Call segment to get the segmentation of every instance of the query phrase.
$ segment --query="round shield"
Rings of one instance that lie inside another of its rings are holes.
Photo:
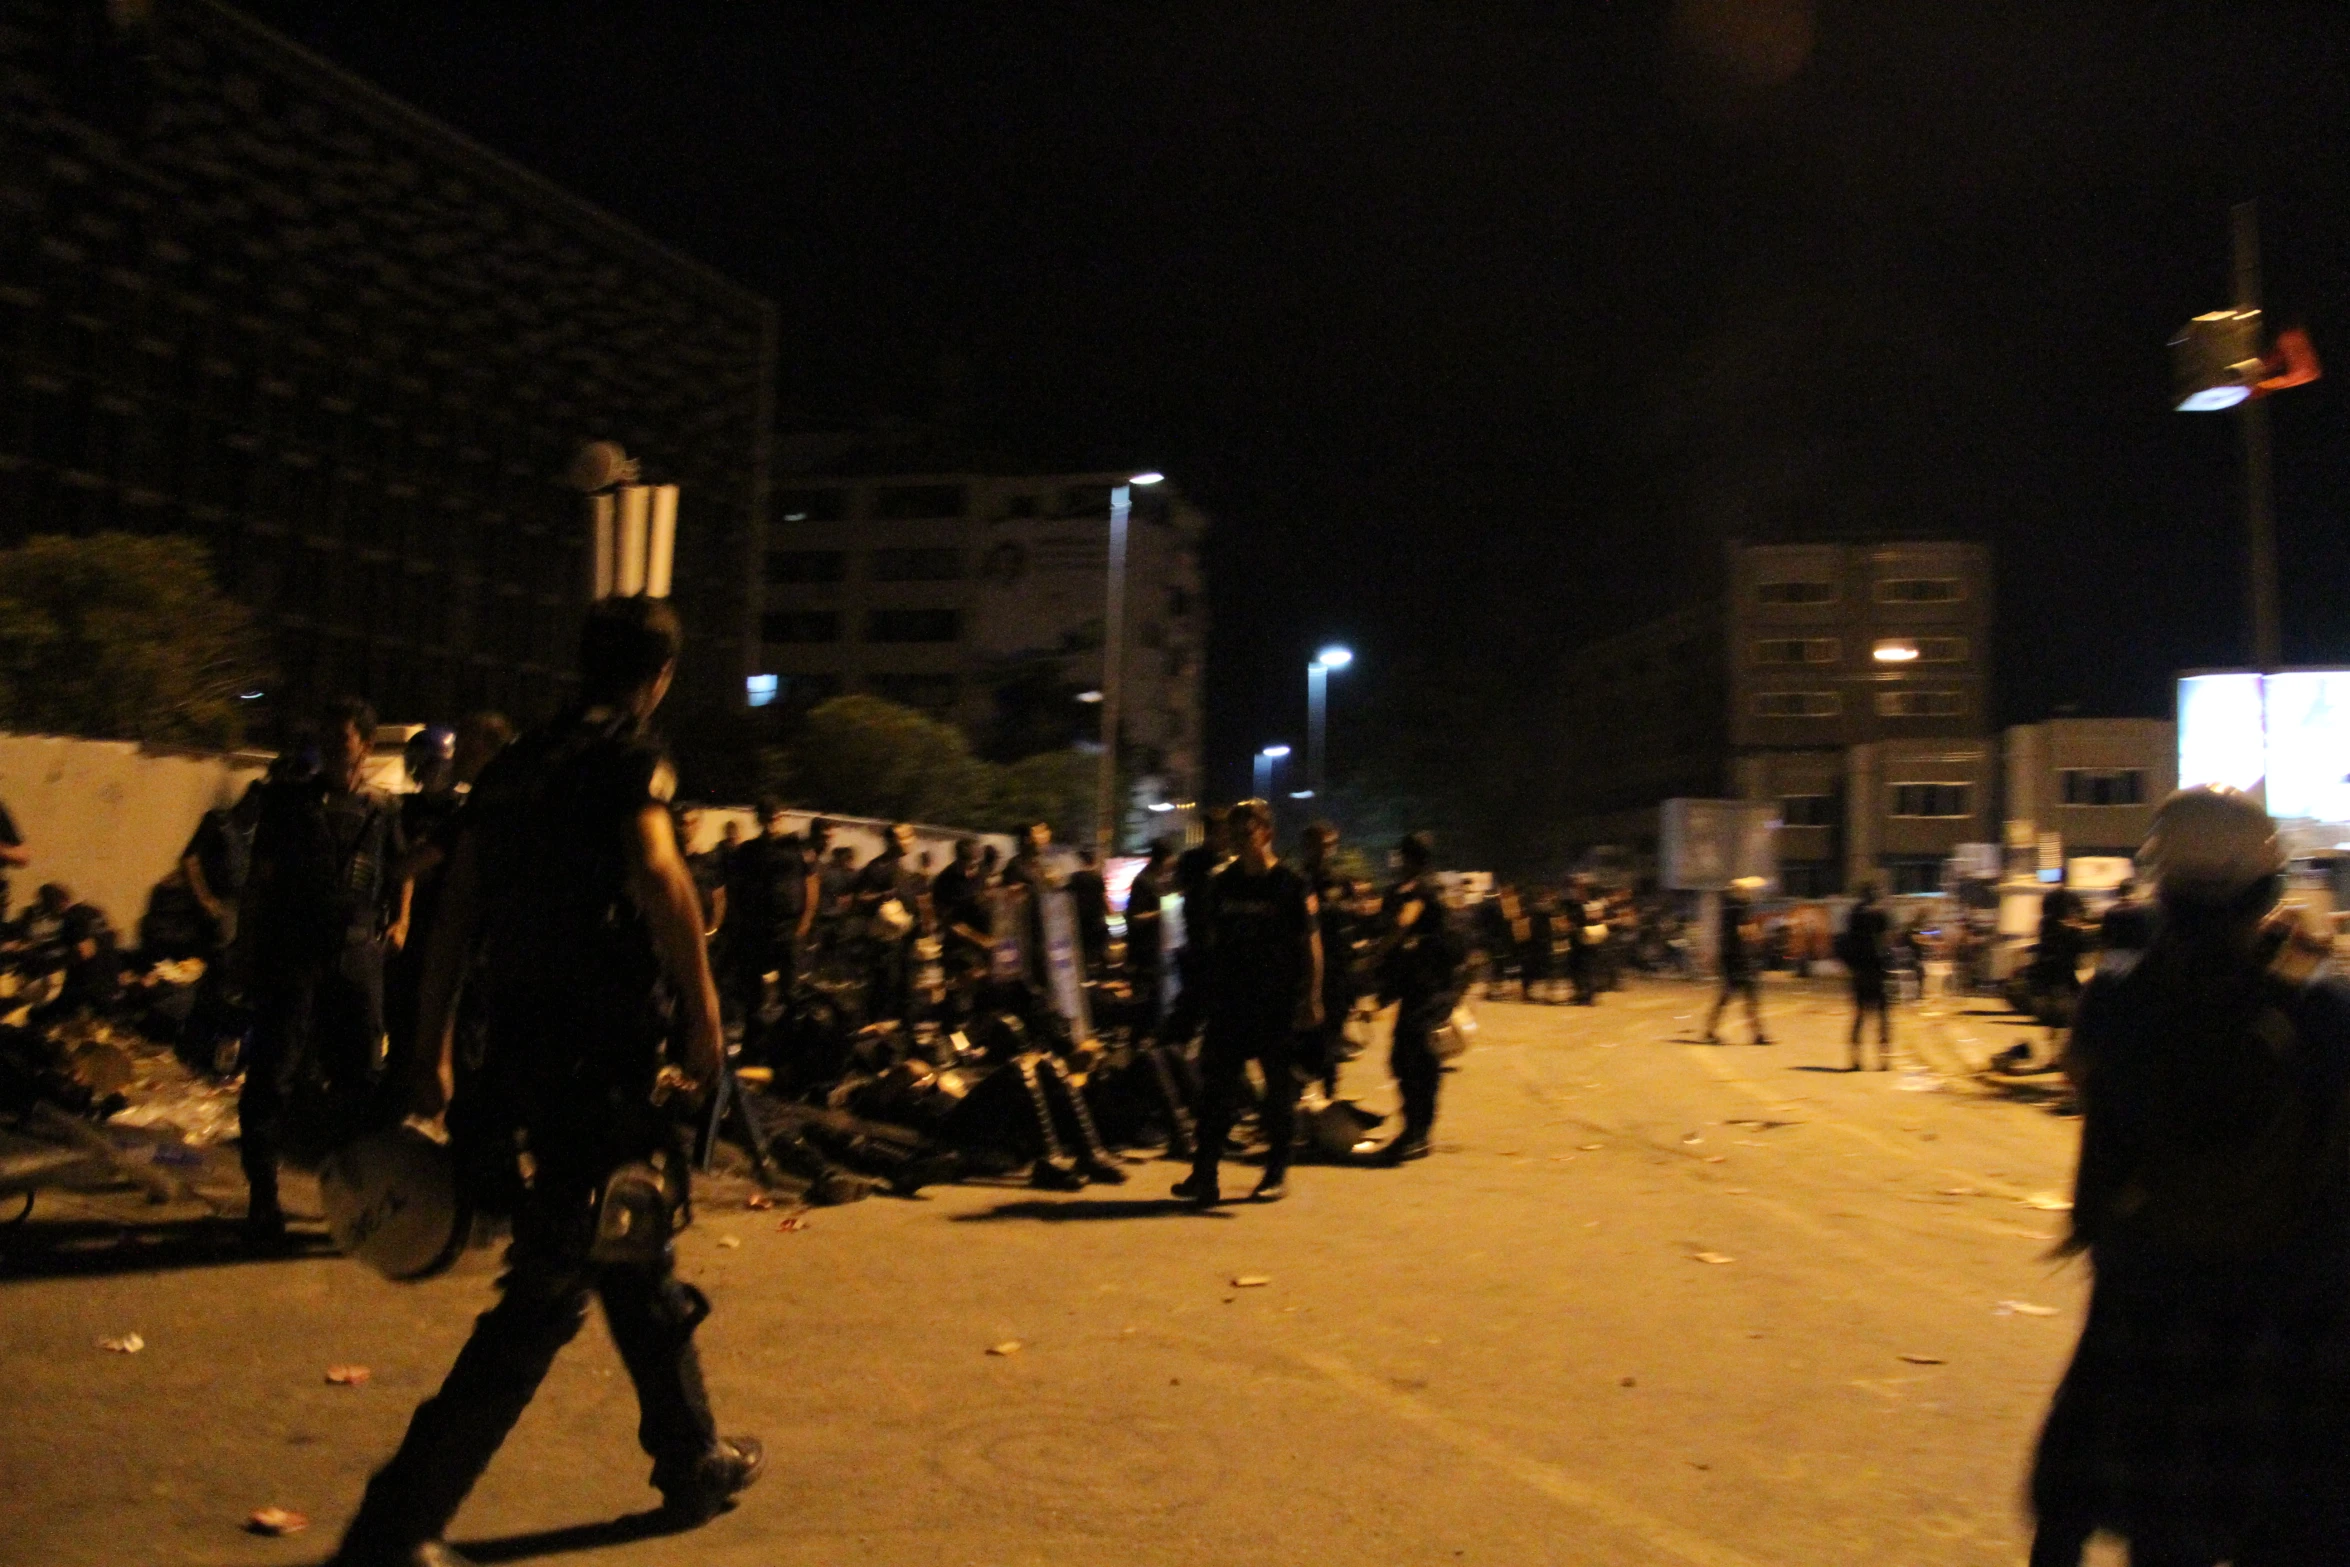
[[[332,1237],[342,1250],[394,1281],[413,1281],[445,1271],[463,1250],[471,1220],[458,1194],[454,1161],[448,1148],[413,1127],[403,1126],[364,1135],[326,1157],[317,1175],[326,1219]]]

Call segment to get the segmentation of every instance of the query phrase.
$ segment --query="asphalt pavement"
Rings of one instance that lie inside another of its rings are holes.
[[[1479,1045],[1447,1076],[1435,1158],[1394,1170],[1301,1166],[1286,1203],[1192,1213],[1166,1197],[1176,1164],[1134,1164],[1129,1185],[1066,1196],[977,1184],[817,1211],[788,1231],[733,1181],[707,1185],[680,1266],[716,1303],[700,1341],[722,1429],[762,1435],[771,1471],[735,1511],[690,1536],[653,1535],[630,1387],[598,1324],[564,1355],[451,1536],[480,1561],[642,1564],[1576,1564],[2020,1564],[2026,1548],[2020,1486],[2039,1419],[2078,1328],[2086,1275],[2046,1255],[2063,1228],[2076,1124],[1979,1088],[1961,1070],[2020,1032],[1961,1003],[1899,1009],[1894,1070],[1844,1073],[1844,1009],[1832,987],[1770,986],[1771,1047],[1698,1043],[1706,990],[1641,981],[1593,1009],[1485,1003]],[[231,1263],[200,1247],[120,1269],[0,1256],[0,1365],[12,1418],[0,1426],[0,1560],[30,1564],[317,1563],[490,1296],[490,1254],[433,1283],[395,1287],[334,1256]],[[1384,1110],[1394,1100],[1377,1052],[1349,1066],[1345,1088]],[[306,1513],[308,1532],[263,1540],[239,1527],[266,1504]],[[364,1385],[329,1384],[331,1364],[367,1366]],[[133,1331],[146,1347],[112,1354],[95,1340]]]

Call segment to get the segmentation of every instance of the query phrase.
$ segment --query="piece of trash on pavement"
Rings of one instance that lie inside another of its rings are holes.
[[[1704,1162],[1711,1163],[1721,1163],[1726,1162],[1726,1156],[1718,1155],[1710,1155],[1704,1157]]]
[[[1969,1196],[1979,1194],[1977,1188],[1969,1186],[1957,1186],[1938,1189],[1938,1195],[1949,1196]]]
[[[1232,1286],[1238,1288],[1250,1288],[1268,1286],[1271,1281],[1270,1276],[1250,1274],[1237,1276],[1232,1279]]]
[[[333,1385],[356,1386],[365,1385],[371,1378],[371,1371],[367,1366],[351,1364],[334,1364],[325,1369],[325,1381]]]
[[[2000,1300],[1994,1308],[1995,1314],[2003,1315],[2016,1314],[2039,1317],[2058,1315],[2058,1308],[2016,1300]]]
[[[746,1208],[755,1211],[767,1210],[775,1207],[775,1199],[765,1193],[753,1192],[746,1199]]]
[[[2052,1192],[2040,1192],[2021,1199],[2023,1205],[2038,1210],[2054,1212],[2064,1212],[2071,1211],[2074,1205],[2070,1200]]]
[[[266,1506],[251,1512],[245,1525],[251,1533],[275,1537],[297,1533],[309,1528],[309,1520],[302,1513],[275,1506]]]
[[[1942,1365],[1947,1363],[1943,1357],[1909,1353],[1900,1353],[1898,1358],[1907,1363],[1919,1365]]]
[[[124,1354],[137,1354],[146,1347],[144,1339],[136,1331],[119,1336],[101,1337],[95,1341],[98,1348],[108,1352]]]
[[[742,1243],[739,1237],[731,1234],[718,1237],[715,1244],[721,1248],[730,1249],[739,1248]]]
[[[1680,1140],[1684,1144],[1698,1144],[1704,1141],[1702,1134],[1696,1130],[1684,1135]]]
[[[1691,1260],[1702,1263],[1719,1265],[1732,1263],[1735,1259],[1729,1255],[1709,1250],[1700,1250],[1691,1254]]]
[[[1626,1388],[1632,1388],[1637,1386],[1637,1381],[1635,1377],[1629,1376],[1620,1377],[1619,1386]]]
[[[1932,1092],[1941,1089],[1941,1079],[1932,1073],[1920,1071],[1909,1071],[1903,1073],[1895,1085],[1898,1091],[1915,1092]]]
[[[811,1222],[804,1214],[795,1213],[784,1218],[779,1222],[778,1229],[782,1232],[795,1232],[806,1231],[812,1227]]]
[[[991,1346],[986,1352],[988,1356],[1007,1357],[1019,1353],[1023,1347],[1022,1341],[1014,1340],[1007,1340]]]
[[[1604,1144],[1593,1144],[1579,1145],[1579,1151],[1598,1151],[1604,1147]]]

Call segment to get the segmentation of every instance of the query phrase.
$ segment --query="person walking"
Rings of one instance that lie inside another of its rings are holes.
[[[1374,1162],[1391,1166],[1429,1156],[1443,1069],[1434,1049],[1433,1032],[1445,1024],[1458,1000],[1464,947],[1433,871],[1433,840],[1426,832],[1412,832],[1399,841],[1396,852],[1401,878],[1386,894],[1381,913],[1383,933],[1369,963],[1379,979],[1381,1001],[1393,1000],[1397,1007],[1389,1060],[1402,1103],[1402,1125],[1395,1139],[1371,1156]]]
[[[258,1248],[282,1245],[287,1230],[278,1195],[278,1164],[291,1135],[299,1153],[314,1157],[360,1129],[384,1053],[384,971],[389,932],[405,922],[408,885],[394,874],[404,854],[399,812],[390,796],[364,787],[363,773],[373,745],[377,716],[363,700],[343,699],[326,707],[316,745],[299,746],[273,767],[259,803],[240,939],[249,943],[253,1028],[238,1105],[240,1158],[250,1189],[244,1236]]]
[[[2082,997],[2067,1063],[2080,1093],[2081,1138],[2066,1254],[2086,1254],[2093,1269],[2088,1318],[2040,1433],[2029,1488],[2037,1524],[2031,1567],[2078,1567],[2086,1539],[2100,1528],[2124,1538],[2138,1567],[2297,1567],[2350,1560],[2350,1108],[2350,982],[2324,966],[2331,940],[2276,909],[2286,863],[2272,821],[2249,796],[2203,787],[2175,794],[2159,808],[2138,863],[2156,881],[2161,923],[2139,963],[2094,977]]]
[[[1345,1027],[1360,989],[1354,959],[1357,923],[1353,882],[1337,870],[1333,859],[1340,835],[1335,825],[1319,820],[1304,830],[1302,867],[1315,897],[1322,959],[1321,1016],[1318,1026],[1300,1038],[1298,1059],[1309,1079],[1320,1081],[1324,1096],[1335,1099],[1340,1068],[1345,1056]]]
[[[1761,1012],[1755,948],[1759,935],[1753,920],[1752,895],[1764,885],[1761,877],[1739,877],[1723,892],[1718,929],[1720,987],[1708,1014],[1703,1041],[1707,1044],[1720,1044],[1716,1026],[1726,1005],[1735,994],[1744,996],[1752,1029],[1752,1043],[1761,1047],[1773,1043],[1765,1034]]]
[[[1221,1201],[1217,1168],[1240,1101],[1245,1066],[1254,1059],[1265,1078],[1259,1126],[1268,1143],[1265,1165],[1252,1200],[1269,1203],[1285,1197],[1298,1085],[1293,1063],[1296,1036],[1320,1024],[1323,955],[1314,893],[1304,873],[1278,860],[1273,851],[1273,814],[1268,802],[1251,799],[1233,806],[1226,824],[1238,853],[1213,879],[1206,985],[1206,1025],[1200,1064],[1204,1090],[1192,1173],[1173,1187],[1174,1196],[1207,1207]]]
[[[654,1093],[664,1074],[689,1098],[705,1093],[723,1069],[718,996],[707,964],[696,890],[676,843],[667,806],[675,776],[645,727],[673,680],[682,632],[667,602],[633,596],[596,602],[582,631],[580,705],[516,742],[484,772],[462,817],[421,997],[411,1109],[426,1117],[444,1111],[451,1081],[450,1039],[460,994],[480,970],[488,1032],[488,1067],[518,1110],[533,1167],[496,1304],[482,1316],[438,1392],[417,1409],[396,1454],[371,1480],[334,1562],[340,1567],[461,1563],[440,1538],[596,1297],[639,1399],[639,1433],[670,1526],[698,1526],[760,1475],[765,1454],[757,1439],[717,1437],[692,1336],[710,1308],[701,1292],[675,1279],[668,1233],[609,1248],[598,1210],[613,1182],[654,1164],[681,1188],[688,1165]],[[672,1221],[682,1197],[662,1199]]]
[[[1839,943],[1839,956],[1848,968],[1854,1006],[1849,1045],[1849,1070],[1863,1070],[1863,1027],[1871,1010],[1878,1020],[1878,1070],[1889,1068],[1891,1040],[1890,1006],[1886,947],[1890,924],[1873,883],[1863,882]]]
[[[1126,928],[1125,961],[1129,987],[1136,1014],[1135,1032],[1138,1038],[1154,1032],[1161,1014],[1165,935],[1163,905],[1167,889],[1167,877],[1175,856],[1169,839],[1161,838],[1149,844],[1146,861],[1130,884],[1124,914]]]

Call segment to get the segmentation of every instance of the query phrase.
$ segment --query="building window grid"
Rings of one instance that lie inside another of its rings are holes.
[[[1842,710],[1841,694],[1833,691],[1782,691],[1758,693],[1753,697],[1753,712],[1759,718],[1830,718],[1839,716]]]
[[[961,580],[964,574],[963,552],[958,546],[938,547],[895,547],[874,549],[870,556],[869,573],[871,580],[881,582],[937,582]]]
[[[1832,637],[1812,637],[1808,638],[1773,638],[1760,640],[1755,645],[1756,663],[1763,665],[1825,665],[1837,663],[1841,656],[1840,638]]]
[[[1795,794],[1782,797],[1782,825],[1786,827],[1826,828],[1836,826],[1839,818],[1834,795],[1823,794]]]
[[[1969,639],[1958,636],[1891,636],[1877,638],[1871,653],[1879,653],[1888,648],[1914,649],[1914,656],[1902,662],[1922,664],[1965,663],[1970,656]]]
[[[865,639],[869,643],[891,644],[908,643],[952,643],[960,638],[960,613],[953,608],[915,608],[911,609],[875,609],[868,612]]]
[[[2062,800],[2065,805],[2097,807],[2142,805],[2145,801],[2145,774],[2143,769],[2101,769],[2061,768]]]
[[[1837,585],[1833,580],[1804,579],[1761,582],[1756,589],[1757,602],[1766,605],[1816,605],[1836,602],[1839,596]]]
[[[1897,818],[1926,819],[1961,819],[1971,816],[1971,784],[1965,782],[1914,781],[1891,783],[1889,787],[1891,806],[1889,814]]]
[[[1965,596],[1963,582],[1959,577],[1902,577],[1877,579],[1874,597],[1881,603],[1951,603],[1963,601]]]
[[[1892,718],[1962,717],[1966,710],[1965,693],[1953,690],[1897,690],[1877,693],[1876,708],[1878,716]]]

